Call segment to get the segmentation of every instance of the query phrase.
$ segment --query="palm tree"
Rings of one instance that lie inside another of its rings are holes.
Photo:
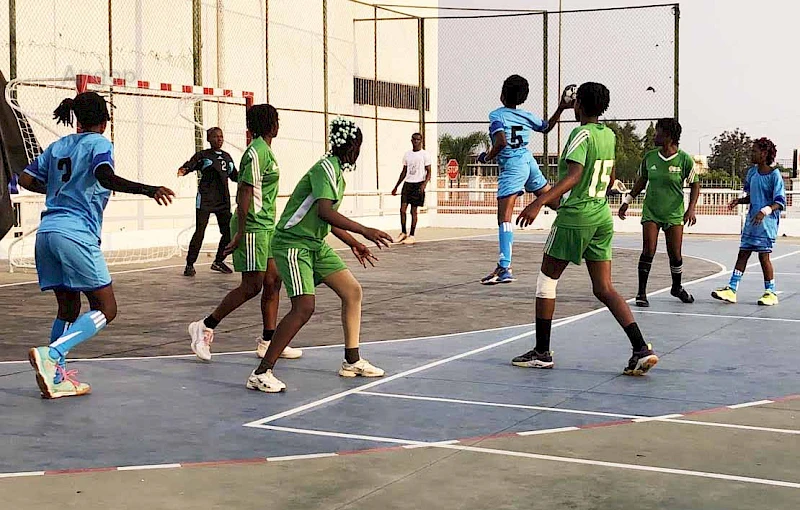
[[[470,157],[476,153],[478,148],[484,148],[488,149],[490,146],[490,140],[487,132],[474,132],[462,137],[454,136],[448,134],[444,134],[439,137],[439,150],[440,156],[446,160],[453,159],[457,160],[459,164],[459,168],[463,171],[469,162]]]

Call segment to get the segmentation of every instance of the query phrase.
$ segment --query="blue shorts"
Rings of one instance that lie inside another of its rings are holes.
[[[773,242],[768,239],[747,239],[749,240],[742,239],[740,246],[740,250],[761,253],[772,253]]]
[[[39,232],[36,237],[35,252],[36,266],[41,290],[66,290],[80,292],[86,292],[101,289],[113,283],[99,245],[95,243],[77,241],[57,232]]]
[[[546,186],[549,183],[540,170],[537,163],[532,154],[528,153],[520,157],[516,157],[500,162],[500,170],[498,182],[497,198],[504,198],[517,195],[521,195],[525,192],[537,192]]]

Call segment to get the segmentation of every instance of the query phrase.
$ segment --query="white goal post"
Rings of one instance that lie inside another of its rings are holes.
[[[109,266],[148,263],[166,260],[181,254],[181,248],[176,241],[179,233],[194,223],[196,178],[177,178],[176,169],[196,151],[196,134],[202,129],[202,140],[205,144],[205,129],[220,126],[225,133],[226,148],[236,160],[250,141],[245,125],[245,112],[253,103],[254,93],[218,88],[78,74],[73,78],[21,78],[9,81],[4,98],[14,112],[23,139],[27,160],[31,161],[40,155],[43,149],[60,137],[75,132],[73,127],[56,125],[52,112],[64,98],[86,91],[95,91],[109,101],[112,120],[105,135],[114,141],[116,172],[124,178],[171,187],[179,196],[169,208],[160,208],[148,198],[115,193],[109,202],[104,220],[102,248]],[[11,196],[21,220],[9,236],[8,255],[10,271],[35,269],[34,250],[35,234],[45,202],[44,196],[23,191],[20,195]]]

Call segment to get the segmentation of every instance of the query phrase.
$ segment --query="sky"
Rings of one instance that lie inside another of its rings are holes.
[[[792,92],[800,81],[800,66],[795,51],[800,45],[797,40],[797,25],[800,18],[800,2],[788,0],[684,0],[680,4],[680,121],[683,128],[682,147],[690,153],[708,154],[713,137],[725,130],[740,128],[754,138],[765,136],[773,140],[778,148],[778,159],[790,159],[795,148],[800,148],[800,101],[792,101]],[[559,10],[559,0],[440,0],[440,6],[481,7]],[[561,0],[563,10],[650,4],[662,2],[616,0]]]

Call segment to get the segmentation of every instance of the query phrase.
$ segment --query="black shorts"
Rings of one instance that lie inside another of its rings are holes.
[[[415,183],[411,183],[405,182],[402,189],[401,199],[403,203],[407,203],[418,208],[424,206],[425,196],[425,182]]]

